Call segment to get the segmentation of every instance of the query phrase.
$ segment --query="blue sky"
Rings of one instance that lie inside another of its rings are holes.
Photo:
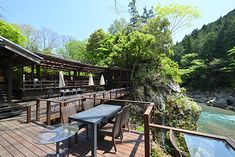
[[[45,27],[50,29],[56,32],[61,35],[67,35],[72,36],[79,40],[81,40],[89,37],[89,35],[97,29],[100,28],[107,30],[111,23],[116,19],[123,17],[129,22],[128,4],[131,0],[117,0],[118,13],[115,9],[114,0],[0,0],[0,5],[3,9],[0,10],[3,15],[5,20],[12,23],[29,24],[36,28],[40,28]],[[142,11],[143,6],[151,7],[158,3],[165,5],[175,2],[182,4],[192,4],[197,7],[198,7],[202,14],[202,18],[195,20],[192,27],[183,30],[174,35],[174,41],[180,41],[184,36],[184,35],[189,33],[195,28],[201,28],[202,25],[212,22],[224,15],[235,8],[235,0],[180,0],[176,1],[170,0],[137,0],[137,7]]]

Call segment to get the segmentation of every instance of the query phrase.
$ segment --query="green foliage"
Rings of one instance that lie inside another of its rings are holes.
[[[87,61],[86,58],[86,45],[87,41],[79,41],[74,40],[70,41],[66,43],[65,43],[64,47],[57,50],[57,53],[61,55],[65,58],[76,60],[83,61],[81,62],[85,62]]]
[[[176,83],[181,83],[182,80],[181,79],[179,68],[177,62],[176,62],[165,56],[163,56],[162,58],[161,56],[160,64],[161,68],[160,66],[162,77],[169,78],[175,82]]]
[[[233,87],[234,74],[234,64],[232,56],[234,56],[230,54],[235,44],[235,9],[226,15],[211,23],[203,26],[201,30],[194,30],[190,35],[186,35],[182,41],[178,43],[173,47],[175,54],[174,58],[179,64],[182,71],[182,77],[184,85],[198,88],[205,88],[210,89],[218,87]]]
[[[197,18],[201,17],[200,11],[195,7],[191,5],[181,5],[176,3],[172,3],[172,4],[165,6],[161,6],[159,3],[155,8],[155,13],[157,17],[164,18],[168,19],[168,20],[170,23],[170,31],[173,33],[179,30],[180,29],[184,29],[184,28],[192,25],[192,21]]]
[[[113,23],[113,25],[112,23],[108,29],[109,33],[112,35],[116,34],[117,33],[122,31],[127,28],[128,24],[126,20],[123,18],[118,19],[120,20],[115,20]]]
[[[159,144],[153,144],[151,151],[151,157],[171,157],[171,155],[170,155],[163,150],[160,146]]]
[[[139,132],[144,132],[144,125],[142,124],[143,125],[138,125],[135,130]]]
[[[195,130],[197,129],[197,121],[201,112],[201,107],[194,102],[188,98],[184,96],[180,95],[172,95],[174,96],[169,96],[167,99],[167,104],[165,112],[164,110],[164,115],[168,124],[169,125],[173,127],[182,128],[184,129]]]
[[[27,38],[24,36],[16,25],[10,24],[2,20],[0,20],[0,36],[2,36],[6,38],[19,45],[24,46],[25,46],[26,42],[27,42]]]
[[[108,37],[108,34],[103,31],[102,29],[99,29],[97,30],[89,36],[88,42],[86,46],[86,50],[87,54],[86,53],[87,60],[91,63],[95,65],[99,62],[101,61],[102,57],[100,57],[100,54],[98,49],[100,48],[100,45],[103,40]]]
[[[229,58],[229,63],[228,67],[226,67],[228,71],[229,69],[229,72],[235,72],[235,47],[232,48],[232,49],[228,51],[228,55],[230,59]]]

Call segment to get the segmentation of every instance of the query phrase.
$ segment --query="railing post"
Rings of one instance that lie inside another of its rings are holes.
[[[145,157],[150,157],[150,132],[149,125],[150,119],[149,114],[144,114],[144,131],[145,145]]]
[[[31,121],[31,105],[27,105],[29,106],[26,106],[27,114],[27,123],[30,123]]]
[[[64,102],[60,102],[60,120],[62,124],[63,120],[61,108],[65,106],[65,103]]]
[[[40,121],[40,99],[37,99],[36,102],[36,121]]]
[[[51,123],[51,104],[50,106],[51,102],[49,101],[47,101],[47,113],[46,111],[47,115],[47,125],[50,125]]]
[[[154,123],[156,123],[155,116],[155,105],[153,104],[152,117],[152,123],[156,124]],[[155,129],[152,129],[152,133],[153,139],[151,140],[155,141]]]
[[[96,99],[96,95],[95,93],[93,97],[94,99],[94,107],[96,105],[96,101],[95,97]]]

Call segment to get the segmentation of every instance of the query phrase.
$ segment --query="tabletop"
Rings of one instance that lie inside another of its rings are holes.
[[[231,147],[229,145],[225,140],[221,140],[215,139],[199,136],[187,134],[184,134],[185,140],[189,151],[191,156],[195,156],[212,157],[223,157],[221,156],[228,157],[234,157],[235,155],[235,150]]]
[[[72,136],[78,131],[79,127],[80,126],[76,126],[76,124],[72,125],[68,124],[60,124],[62,125],[57,125],[55,128],[48,130],[43,131],[36,135],[38,136],[32,141],[38,144],[47,144],[60,142],[67,139]]]
[[[85,111],[81,112],[78,113],[69,117],[71,121],[72,120],[79,120],[81,122],[97,124],[104,120],[105,118],[109,118],[111,116],[115,114],[120,110],[121,110],[121,106],[106,104],[102,104],[95,107]]]

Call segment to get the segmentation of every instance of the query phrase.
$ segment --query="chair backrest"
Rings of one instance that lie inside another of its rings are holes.
[[[130,104],[125,106],[124,105],[123,109],[121,123],[121,127],[122,127],[128,122],[130,109]]]
[[[87,99],[89,100],[83,101],[83,106],[84,110],[87,110],[94,107],[94,101],[90,99],[91,100]]]
[[[61,108],[62,117],[63,123],[68,123],[68,117],[72,115],[76,114],[76,109],[74,104],[70,104],[66,106]]]
[[[182,157],[181,152],[180,154],[180,149],[178,148],[174,134],[174,133],[171,129],[170,132],[170,141],[172,145],[174,148],[175,152],[175,156],[178,157]]]
[[[118,112],[115,120],[114,126],[112,132],[114,140],[116,136],[120,133],[121,125],[122,114],[123,110],[122,110]]]

